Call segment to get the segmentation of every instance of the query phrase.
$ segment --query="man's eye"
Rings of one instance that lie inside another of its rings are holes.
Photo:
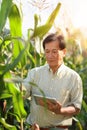
[[[57,51],[53,51],[54,54],[58,52]]]
[[[48,54],[50,52],[48,51],[44,52]]]

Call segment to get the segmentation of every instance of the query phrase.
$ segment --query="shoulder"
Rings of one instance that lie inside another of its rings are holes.
[[[48,66],[47,64],[39,67],[36,67],[30,70],[30,73],[34,73],[45,72],[43,71],[47,70]]]
[[[74,78],[81,79],[80,75],[78,75],[80,74],[76,72],[76,71],[65,65],[64,64],[64,68],[68,75],[69,75]]]

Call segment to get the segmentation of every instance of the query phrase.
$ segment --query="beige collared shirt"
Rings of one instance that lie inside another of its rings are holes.
[[[82,98],[83,94],[82,87],[82,81],[79,75],[73,70],[63,64],[59,67],[56,73],[54,75],[51,69],[49,69],[49,65],[47,63],[46,65],[32,69],[31,72],[30,70],[26,79],[24,79],[24,83],[23,83],[26,88],[26,97],[27,99],[30,95],[31,93],[31,100],[30,113],[27,119],[27,122],[30,124],[36,123],[41,127],[45,127],[61,125],[71,125],[72,123],[72,117],[60,115],[61,114],[56,114],[41,106],[36,104],[34,99],[33,94],[37,94],[42,95],[42,91],[44,92],[45,96],[55,98],[62,104],[62,108],[63,107],[73,104],[76,107],[80,109],[81,109]]]

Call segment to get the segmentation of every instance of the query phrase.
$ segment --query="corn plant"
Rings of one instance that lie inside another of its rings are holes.
[[[22,38],[22,21],[19,9],[15,3],[14,4],[12,0],[2,0],[1,4],[0,13],[0,129],[2,130],[6,129],[10,130],[10,129],[14,130],[21,129],[19,130],[27,129],[27,125],[24,124],[27,115],[27,111],[25,109],[23,97],[22,83],[19,77],[23,78],[26,74],[28,69],[33,67],[38,66],[45,63],[44,55],[43,57],[40,53],[39,54],[35,48],[35,42],[38,36],[38,38],[40,42],[40,44],[43,37],[50,29],[51,28],[54,21],[60,8],[61,5],[60,2],[49,17],[47,22],[43,25],[41,26],[37,25],[38,18],[37,20],[35,15],[35,25],[33,30],[32,28],[32,36],[31,33],[31,29],[29,29],[28,34],[28,38],[26,42],[25,39]],[[4,28],[7,20],[8,17],[9,23],[9,30],[5,30]],[[43,59],[43,63],[41,62],[41,58]],[[14,79],[15,79],[16,76],[16,80],[11,80]],[[32,40],[33,42],[34,44],[32,44]]]

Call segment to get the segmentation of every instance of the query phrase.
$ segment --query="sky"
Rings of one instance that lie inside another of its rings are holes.
[[[87,27],[87,0],[64,0],[66,1],[63,0],[62,1],[65,5],[65,6],[69,8],[70,14],[71,15],[73,24],[78,27],[83,26],[83,27]]]
[[[46,20],[54,8],[56,7],[57,3],[60,3],[58,2],[62,3],[62,5],[59,13],[63,15],[63,12],[66,12],[67,15],[69,19],[69,21],[70,19],[72,23],[75,27],[79,28],[78,27],[80,28],[81,27],[87,28],[87,0],[46,0],[46,3],[47,1],[49,7],[47,9],[41,10],[40,10],[36,7],[29,3],[29,1],[33,1],[31,0],[21,0],[22,4],[23,12],[23,28],[26,32],[27,28],[28,28],[32,27],[34,24],[34,17],[33,17],[35,13],[39,14],[39,16],[40,14],[43,22],[44,24],[46,21]],[[59,19],[59,15],[57,19],[56,17],[56,24],[59,20],[62,24],[63,20],[65,23],[67,18],[66,16],[64,16],[65,18],[65,22],[62,16],[60,20]],[[35,1],[39,1],[39,2],[42,0],[33,0]]]

